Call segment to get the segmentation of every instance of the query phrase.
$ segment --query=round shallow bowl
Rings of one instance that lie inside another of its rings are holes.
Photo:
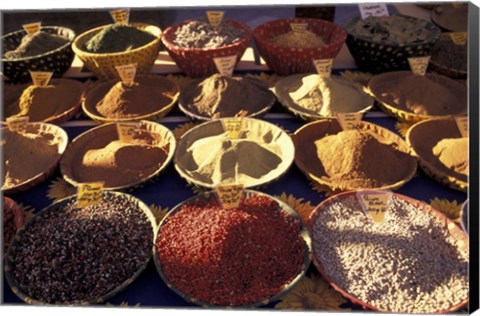
[[[53,115],[46,117],[41,120],[36,120],[29,117],[29,122],[44,122],[59,125],[71,119],[79,112],[84,95],[84,86],[80,81],[60,78],[50,80],[50,85],[56,85],[67,84],[72,85],[68,88],[74,93],[76,89],[75,95],[68,99],[65,99],[63,105]],[[19,100],[24,90],[30,86],[29,84],[22,84],[20,85],[12,85],[4,86],[4,91],[6,95],[6,100],[4,108],[4,113],[10,108],[18,114],[20,110],[19,105]]]
[[[77,165],[78,159],[82,159],[88,150],[103,148],[112,141],[118,139],[115,123],[110,123],[93,128],[76,137],[68,147],[60,162],[60,170],[65,180],[74,186],[77,186],[83,182],[74,171]],[[99,179],[87,182],[105,181],[104,189],[108,190],[120,190],[128,188],[134,188],[147,181],[152,180],[160,175],[165,169],[173,158],[176,146],[176,141],[172,132],[167,128],[160,124],[148,121],[139,121],[140,136],[147,135],[152,138],[152,144],[167,151],[165,160],[156,170],[137,179],[129,181],[125,180],[121,184],[111,185],[108,184],[108,179]],[[131,162],[134,163],[137,157],[131,157]],[[120,175],[123,171],[119,168],[118,172]],[[141,138],[134,137],[136,140]]]
[[[185,96],[185,92],[196,87],[203,80],[199,79],[192,82],[183,88],[179,98],[178,105],[180,110],[187,116],[194,121],[209,121],[215,119],[210,116],[205,115],[191,109],[189,104],[193,100],[186,100]],[[260,118],[266,114],[274,105],[276,101],[275,95],[265,85],[265,92],[269,94],[269,98],[265,100],[266,102],[258,107],[254,112],[249,113],[244,117],[255,118]],[[238,109],[237,113],[245,109],[239,108]],[[192,107],[196,106],[192,104]]]
[[[467,192],[469,185],[467,176],[456,172],[448,168],[440,162],[439,158],[433,154],[433,149],[440,140],[450,138],[461,138],[462,136],[454,118],[443,118],[427,120],[414,124],[408,131],[406,137],[407,142],[412,149],[414,153],[418,158],[419,164],[422,169],[427,175],[446,186],[453,189]]]
[[[312,60],[320,59],[335,58],[339,52],[345,41],[347,35],[344,29],[335,23],[318,19],[300,18],[290,18],[270,21],[260,25],[254,30],[254,36],[255,42],[260,54],[264,59],[270,69],[280,75],[286,75],[302,73],[315,72],[315,68]],[[272,44],[270,40],[277,36],[291,31],[290,23],[307,23],[307,30],[314,33],[323,39],[326,45],[321,47],[307,48],[294,48],[284,47]]]
[[[11,266],[13,266],[13,254],[22,235],[26,231],[28,231],[35,222],[41,218],[43,214],[49,213],[52,209],[56,209],[76,201],[76,195],[74,195],[58,201],[35,214],[33,218],[25,224],[21,230],[17,234],[7,254],[5,264],[5,277],[13,292],[23,301],[28,304],[39,305],[49,305],[46,303],[35,299],[23,292],[13,275]],[[94,299],[76,304],[77,305],[81,305],[100,304],[122,291],[140,275],[147,266],[150,260],[149,256],[139,269],[135,273],[125,280],[115,288],[109,292],[102,295]],[[153,233],[155,235],[156,223],[155,218],[148,206],[140,200],[133,196],[124,193],[109,191],[104,191],[102,195],[120,196],[124,196],[130,201],[138,205],[139,209],[145,214],[151,224]],[[152,247],[154,241],[152,239]]]
[[[155,89],[170,101],[157,104],[157,108],[152,112],[137,116],[125,118],[111,118],[103,116],[96,108],[97,103],[101,101],[108,92],[118,81],[116,78],[105,82],[100,83],[88,92],[82,103],[82,108],[86,115],[98,123],[123,122],[142,120],[147,120],[156,121],[168,114],[173,108],[179,96],[179,88],[174,82],[164,77],[152,75],[138,75],[135,77],[156,82],[157,88]],[[136,104],[139,108],[143,106],[143,104]]]
[[[52,157],[50,165],[45,170],[16,185],[2,189],[4,194],[8,195],[28,190],[49,178],[54,172],[58,163],[66,148],[68,143],[68,135],[63,129],[55,125],[44,123],[29,123],[26,127],[26,132],[31,133],[38,133],[51,134],[53,138],[57,140],[58,154],[56,157]],[[6,133],[11,133],[7,127],[1,128],[1,132],[4,136]],[[35,161],[28,162],[34,164]]]
[[[263,147],[270,151],[275,150],[280,160],[277,166],[261,177],[246,183],[236,183],[243,184],[245,188],[254,188],[266,185],[278,179],[285,174],[293,162],[295,149],[292,141],[288,134],[276,125],[258,119],[248,118],[243,118],[244,124],[243,130],[239,136],[239,140],[249,140],[254,143]],[[223,126],[224,118],[203,123],[193,128],[184,134],[178,143],[177,149],[174,158],[175,167],[180,176],[189,183],[201,188],[215,188],[218,184],[213,179],[206,176],[201,177],[196,171],[194,159],[189,149],[195,142],[226,133]],[[202,148],[207,152],[211,152],[211,149],[203,143]],[[256,158],[252,153],[247,153],[252,155],[252,164]]]
[[[14,218],[14,227],[16,232],[20,230],[23,226],[25,223],[25,215],[22,208],[15,201],[8,197],[4,196],[3,199],[3,216],[5,216],[5,210],[8,209],[12,210]],[[5,235],[3,236],[4,252],[8,251],[9,244],[13,241],[9,240],[5,240]],[[5,226],[3,229],[4,233],[5,234]]]
[[[244,196],[250,196],[250,195],[267,197],[272,200],[278,203],[282,212],[303,223],[302,227],[298,233],[306,244],[303,263],[301,271],[298,275],[285,285],[281,291],[266,300],[248,305],[237,306],[235,307],[251,308],[265,305],[278,300],[289,292],[300,280],[305,274],[311,262],[311,240],[306,225],[301,218],[292,208],[282,201],[272,196],[261,192],[250,190],[246,190],[243,192]],[[210,308],[217,307],[222,307],[218,305],[213,305],[208,302],[203,302],[196,299],[179,290],[167,277],[164,272],[159,257],[159,253],[155,242],[153,253],[154,262],[157,270],[162,279],[167,285],[172,290],[178,295],[182,297],[185,301]],[[156,232],[155,239],[156,241],[162,228],[170,219],[170,217],[177,213],[184,205],[195,204],[201,201],[208,201],[215,192],[213,191],[208,191],[190,198],[182,202],[169,211],[167,215],[161,220]]]
[[[348,35],[346,41],[347,46],[358,67],[363,70],[374,73],[378,73],[397,70],[409,70],[408,58],[412,57],[429,56],[433,46],[440,36],[441,32],[433,23],[427,22],[426,28],[429,32],[428,38],[423,41],[405,45],[394,44],[383,41],[375,41],[371,39],[360,37],[352,30],[354,26],[361,18],[357,16],[349,20],[345,25]],[[413,17],[401,16],[410,21],[425,21]]]
[[[468,9],[469,5],[466,1],[465,3],[459,2],[461,3],[449,4],[439,4],[435,6],[431,13],[431,19],[433,23],[434,23],[444,31],[449,32],[468,32]]]
[[[9,59],[1,58],[2,68],[3,73],[12,83],[23,83],[31,81],[29,70],[34,71],[48,71],[53,72],[53,76],[60,77],[70,68],[74,58],[74,54],[71,45],[75,37],[74,31],[65,27],[53,26],[41,27],[41,31],[60,36],[69,40],[67,43],[56,49],[46,53],[34,56],[14,59]],[[20,45],[22,39],[26,34],[25,30],[21,30],[4,35],[1,38],[3,52],[14,50]]]
[[[161,42],[160,37],[162,32],[161,29],[153,25],[137,23],[132,23],[130,25],[154,35],[156,39],[141,47],[128,51],[113,53],[105,53],[101,54],[93,53],[84,50],[86,42],[98,33],[108,25],[98,27],[85,32],[79,35],[75,40],[72,45],[73,50],[84,64],[94,75],[100,79],[120,79],[115,66],[137,63],[137,73],[149,73],[158,55]]]
[[[175,36],[176,31],[184,25],[193,20],[187,20],[179,24],[171,26],[164,31],[162,38],[162,42],[166,48],[170,56],[180,69],[186,74],[191,77],[202,77],[211,75],[217,73],[217,69],[213,58],[237,55],[237,63],[240,60],[249,44],[252,36],[252,31],[246,24],[232,20],[224,19],[222,23],[226,23],[234,27],[245,31],[244,36],[238,41],[232,44],[223,46],[218,48],[190,48],[182,47],[174,43]]]
[[[318,258],[319,250],[315,251],[315,241],[317,237],[313,229],[319,215],[332,203],[355,197],[359,191],[350,191],[338,194],[328,198],[318,205],[311,214],[308,223],[309,231],[311,235],[313,251],[312,256],[312,260],[316,268],[329,284],[346,298],[354,303],[359,305],[365,309],[391,313],[393,311],[383,310],[364,301],[363,301],[353,294],[348,292],[333,281],[327,273],[323,262]],[[443,225],[458,242],[458,246],[461,251],[469,253],[469,243],[468,238],[461,228],[448,218],[442,213],[434,209],[429,205],[425,203],[397,193],[392,193],[392,198],[396,198],[404,201],[418,208],[420,212],[426,212],[434,219],[439,220]],[[458,310],[465,306],[468,302],[468,297],[461,303],[444,310],[434,312],[440,314],[444,314]],[[329,248],[322,251],[332,251]],[[379,191],[373,191],[372,193],[379,193]],[[390,191],[380,191],[386,193]]]
[[[453,112],[448,115],[433,115],[417,114],[410,111],[404,104],[400,104],[393,96],[385,92],[381,85],[388,80],[390,82],[392,78],[410,75],[410,71],[387,72],[385,73],[374,76],[368,83],[368,91],[375,99],[382,110],[389,115],[401,121],[414,123],[424,120],[436,118],[443,118],[455,115],[465,115],[467,112],[467,86],[445,76],[435,74],[427,73],[426,76],[432,78],[436,83],[444,86],[448,90],[458,97],[458,104],[464,104],[464,106],[459,106],[453,114]],[[393,91],[396,87],[393,83],[389,88],[389,92]],[[408,91],[403,92],[408,95]]]
[[[314,121],[326,118],[335,118],[334,116],[328,117],[320,115],[320,113],[310,110],[304,108],[294,101],[289,94],[289,90],[295,88],[300,88],[302,85],[302,79],[312,74],[297,74],[299,75],[294,75],[283,78],[276,83],[274,88],[274,92],[280,102],[284,107],[295,115],[307,121]],[[358,86],[359,93],[363,92],[365,96],[365,104],[361,107],[357,107],[356,113],[365,113],[373,107],[374,103],[374,99],[365,92],[362,85],[359,84],[343,78],[339,76],[332,76],[333,79],[351,85]]]
[[[333,119],[326,119],[309,123],[303,126],[296,131],[292,137],[295,147],[295,163],[299,168],[308,178],[332,191],[342,191],[360,189],[397,190],[413,178],[416,173],[417,167],[417,161],[411,154],[411,150],[405,141],[395,134],[387,129],[372,123],[361,121],[355,128],[361,131],[367,131],[377,136],[381,143],[391,145],[404,154],[403,163],[407,167],[403,175],[397,182],[388,184],[381,187],[366,188],[352,187],[345,185],[341,185],[329,178],[318,159],[315,141],[323,138],[327,136],[336,134],[342,131],[338,121]]]

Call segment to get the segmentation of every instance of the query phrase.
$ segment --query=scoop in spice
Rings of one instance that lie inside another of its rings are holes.
[[[69,42],[69,40],[58,35],[40,31],[32,35],[25,35],[22,39],[20,44],[15,50],[4,52],[4,59],[13,59],[31,57],[43,54],[52,51],[61,47]]]

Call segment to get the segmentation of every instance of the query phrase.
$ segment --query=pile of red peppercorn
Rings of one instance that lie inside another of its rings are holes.
[[[301,236],[302,221],[284,212],[276,201],[266,196],[250,194],[246,196],[238,208],[223,209],[214,197],[207,200],[198,200],[193,204],[185,204],[176,212],[165,220],[159,230],[156,243],[159,261],[163,274],[175,288],[197,301],[211,305],[236,306],[255,304],[267,300],[278,293],[303,270],[307,244]]]

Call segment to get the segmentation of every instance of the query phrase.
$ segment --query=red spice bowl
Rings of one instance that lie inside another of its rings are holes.
[[[280,75],[288,75],[302,73],[316,72],[313,62],[313,60],[322,59],[335,58],[345,42],[347,35],[346,31],[341,26],[331,22],[318,19],[300,18],[290,18],[271,21],[260,25],[255,29],[253,34],[256,46],[270,69]],[[307,24],[306,30],[314,33],[323,39],[325,46],[309,48],[294,48],[279,46],[269,42],[275,37],[292,31],[291,23]]]
[[[189,76],[194,77],[199,77],[208,76],[217,73],[217,69],[214,62],[214,58],[237,55],[237,63],[240,60],[249,44],[252,36],[252,31],[248,26],[240,22],[232,20],[224,19],[222,23],[226,23],[245,31],[244,36],[238,41],[232,44],[213,49],[201,48],[188,48],[182,47],[174,43],[176,36],[175,34],[178,29],[193,20],[187,20],[179,24],[169,27],[164,31],[161,39],[171,57],[182,71]]]
[[[208,307],[254,307],[270,303],[277,300],[291,290],[304,274],[310,264],[311,241],[305,223],[293,209],[278,199],[257,191],[245,190],[239,206],[231,209],[224,209],[219,202],[214,191],[206,192],[190,198],[173,208],[161,222],[156,233],[153,258],[158,272],[168,287],[188,302]]]

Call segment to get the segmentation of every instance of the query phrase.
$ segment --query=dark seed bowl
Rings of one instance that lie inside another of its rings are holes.
[[[51,305],[47,303],[28,296],[19,286],[13,274],[12,266],[13,264],[13,255],[23,234],[32,227],[33,223],[42,218],[43,215],[58,209],[76,200],[76,195],[74,195],[58,201],[40,211],[18,231],[6,255],[4,268],[6,281],[17,296],[27,304],[44,305]],[[70,303],[67,305],[84,305],[99,304],[103,303],[123,290],[139,276],[147,266],[150,260],[150,255],[143,263],[138,270],[112,290],[99,297],[97,297],[89,301],[86,301]],[[155,236],[156,221],[154,216],[148,206],[140,200],[133,196],[123,193],[112,191],[104,191],[102,196],[115,199],[121,196],[125,197],[129,201],[137,205],[140,210],[145,214],[151,224],[153,236]],[[152,238],[152,245],[154,240]]]
[[[45,27],[41,27],[41,31],[58,35],[64,38],[68,39],[68,43],[56,49],[46,53],[34,56],[14,59],[5,59],[2,54],[1,60],[3,73],[12,83],[23,83],[32,81],[28,70],[35,71],[52,71],[54,77],[61,77],[70,67],[74,58],[74,54],[72,50],[71,45],[76,35],[73,30],[64,27],[56,26],[49,26]],[[5,35],[1,37],[3,53],[16,49],[20,44],[22,39],[26,34],[25,30],[20,30]]]
[[[295,287],[295,286],[305,274],[311,263],[311,239],[306,224],[298,214],[292,208],[282,201],[274,197],[262,192],[251,190],[244,190],[244,197],[252,195],[266,197],[277,202],[283,212],[295,219],[301,221],[302,225],[299,234],[304,241],[306,245],[304,256],[304,260],[301,272],[292,279],[289,283],[285,284],[282,290],[273,296],[267,299],[253,304],[237,306],[234,307],[247,308],[252,308],[264,305],[277,301]],[[207,201],[216,193],[213,191],[208,191],[194,196],[180,203],[169,211],[159,224],[155,236],[155,244],[153,248],[153,258],[157,271],[162,279],[171,290],[188,302],[209,308],[223,308],[226,306],[214,305],[208,302],[204,302],[196,299],[179,290],[166,276],[163,271],[162,265],[159,258],[159,253],[157,249],[156,243],[159,233],[164,225],[168,222],[170,218],[179,211],[184,205],[191,204],[195,204],[201,201]]]
[[[353,25],[362,18],[358,17],[354,17],[348,21],[345,25],[348,35],[346,41],[347,46],[358,67],[362,70],[374,73],[378,73],[399,70],[409,70],[408,57],[416,57],[429,56],[433,46],[440,37],[442,31],[431,22],[427,22],[426,29],[430,32],[428,37],[425,41],[405,45],[393,44],[380,41],[375,41],[357,36],[352,30]],[[421,19],[399,15],[410,21],[416,21]]]

